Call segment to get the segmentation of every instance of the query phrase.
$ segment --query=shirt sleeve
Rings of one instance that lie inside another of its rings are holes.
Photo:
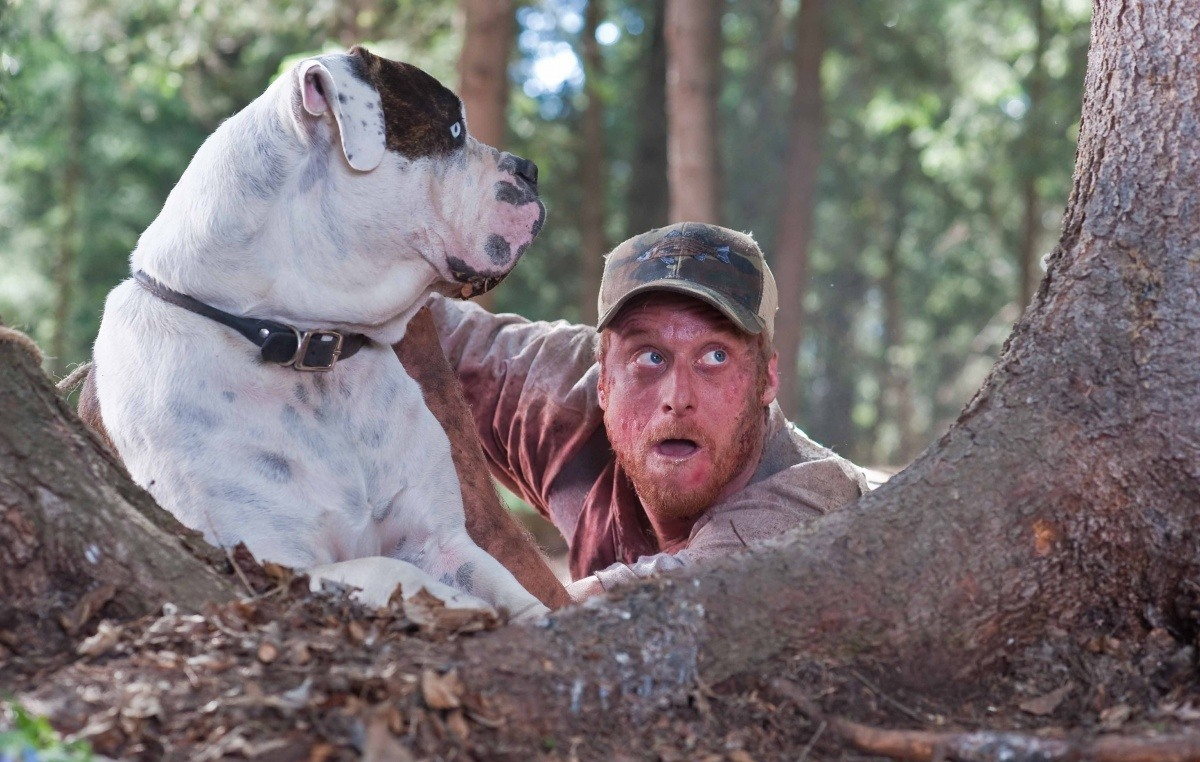
[[[559,523],[550,512],[550,488],[574,455],[580,451],[603,422],[596,391],[597,368],[595,361],[596,333],[593,328],[561,322],[535,322],[513,314],[493,314],[473,304],[434,296],[429,303],[443,348],[460,381],[493,475],[552,521]]]
[[[693,528],[686,547],[674,553],[663,553],[642,557],[632,564],[616,563],[595,574],[606,590],[666,571],[682,568],[707,559],[725,556],[757,545],[837,509],[860,496],[864,492],[858,469],[845,459],[835,455],[796,464],[752,485],[712,508]]]

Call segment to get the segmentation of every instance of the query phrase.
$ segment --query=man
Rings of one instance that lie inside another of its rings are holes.
[[[747,235],[712,225],[682,223],[644,233],[621,244],[607,257],[598,302],[598,327],[530,322],[514,315],[492,315],[472,304],[435,298],[431,305],[444,348],[461,381],[494,475],[552,521],[568,542],[572,597],[578,600],[650,574],[726,554],[806,522],[860,496],[867,488],[862,474],[854,465],[816,444],[786,420],[774,399],[778,388],[777,357],[771,345],[778,292],[759,246]]]

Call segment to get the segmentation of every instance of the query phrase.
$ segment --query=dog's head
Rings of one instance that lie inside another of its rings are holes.
[[[348,52],[303,59],[249,107],[231,117],[203,144],[132,255],[132,265],[170,287],[222,309],[310,327],[336,327],[363,332],[380,342],[395,342],[429,290],[470,297],[490,289],[506,275],[540,230],[546,212],[537,196],[535,164],[476,141],[469,134],[461,100],[431,76],[413,66],[380,58],[359,47]]]
[[[438,273],[434,288],[457,295],[477,295],[493,287],[508,273],[539,231],[546,213],[537,195],[537,168],[532,162],[480,143],[470,136],[461,100],[431,76],[416,67],[376,56],[360,46],[344,54],[325,55],[301,61],[296,67],[291,108],[302,141],[310,153],[308,171],[325,173],[323,180],[337,185],[336,203],[347,227],[366,245],[379,248],[372,256],[382,266],[389,256],[418,254]]]

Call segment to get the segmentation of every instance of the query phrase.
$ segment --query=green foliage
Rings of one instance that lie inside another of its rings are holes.
[[[45,718],[33,716],[17,703],[0,704],[0,762],[87,762],[93,758],[88,743],[81,741],[66,744]]]
[[[803,388],[797,419],[808,432],[860,461],[903,462],[951,421],[990,365],[1020,306],[1015,297],[1026,180],[1031,177],[1043,217],[1034,235],[1041,252],[1052,247],[1070,184],[1091,12],[1087,0],[1028,0],[998,4],[977,0],[882,0],[874,3],[827,3],[827,50],[822,67],[825,125],[809,285],[803,295],[808,322],[798,368]],[[63,361],[86,360],[105,293],[127,273],[127,257],[197,147],[219,122],[251,100],[296,56],[364,41],[379,52],[411,61],[452,85],[460,40],[454,0],[288,3],[281,0],[25,0],[0,7],[0,317],[29,331],[46,347],[57,330],[54,305],[65,284],[70,296]],[[603,196],[610,244],[630,235],[626,199],[633,197],[641,88],[651,39],[653,0],[605,0],[604,70],[597,85],[603,106],[608,183],[604,189],[584,189],[579,176],[583,74],[569,65],[580,52],[584,0],[528,0],[518,8],[518,36],[512,59],[508,149],[537,161],[549,218],[539,241],[496,294],[496,308],[542,319],[576,319],[583,299],[577,273],[581,209]],[[772,257],[791,114],[797,0],[735,0],[724,7],[720,109],[725,223],[755,234]],[[1046,27],[1040,103],[1031,111],[1036,45],[1034,3],[1041,1]],[[65,192],[72,162],[85,168],[74,199]],[[72,93],[82,93],[83,118],[72,128]],[[899,323],[889,324],[887,294],[896,293]],[[76,252],[65,276],[55,269],[63,251]],[[547,76],[547,61],[563,63],[558,76]]]

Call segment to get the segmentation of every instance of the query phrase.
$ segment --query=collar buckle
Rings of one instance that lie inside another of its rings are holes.
[[[327,372],[332,370],[342,352],[344,337],[340,332],[328,330],[311,330],[302,332],[292,326],[298,342],[297,350],[291,359],[280,365],[289,366],[299,371],[316,372]]]

